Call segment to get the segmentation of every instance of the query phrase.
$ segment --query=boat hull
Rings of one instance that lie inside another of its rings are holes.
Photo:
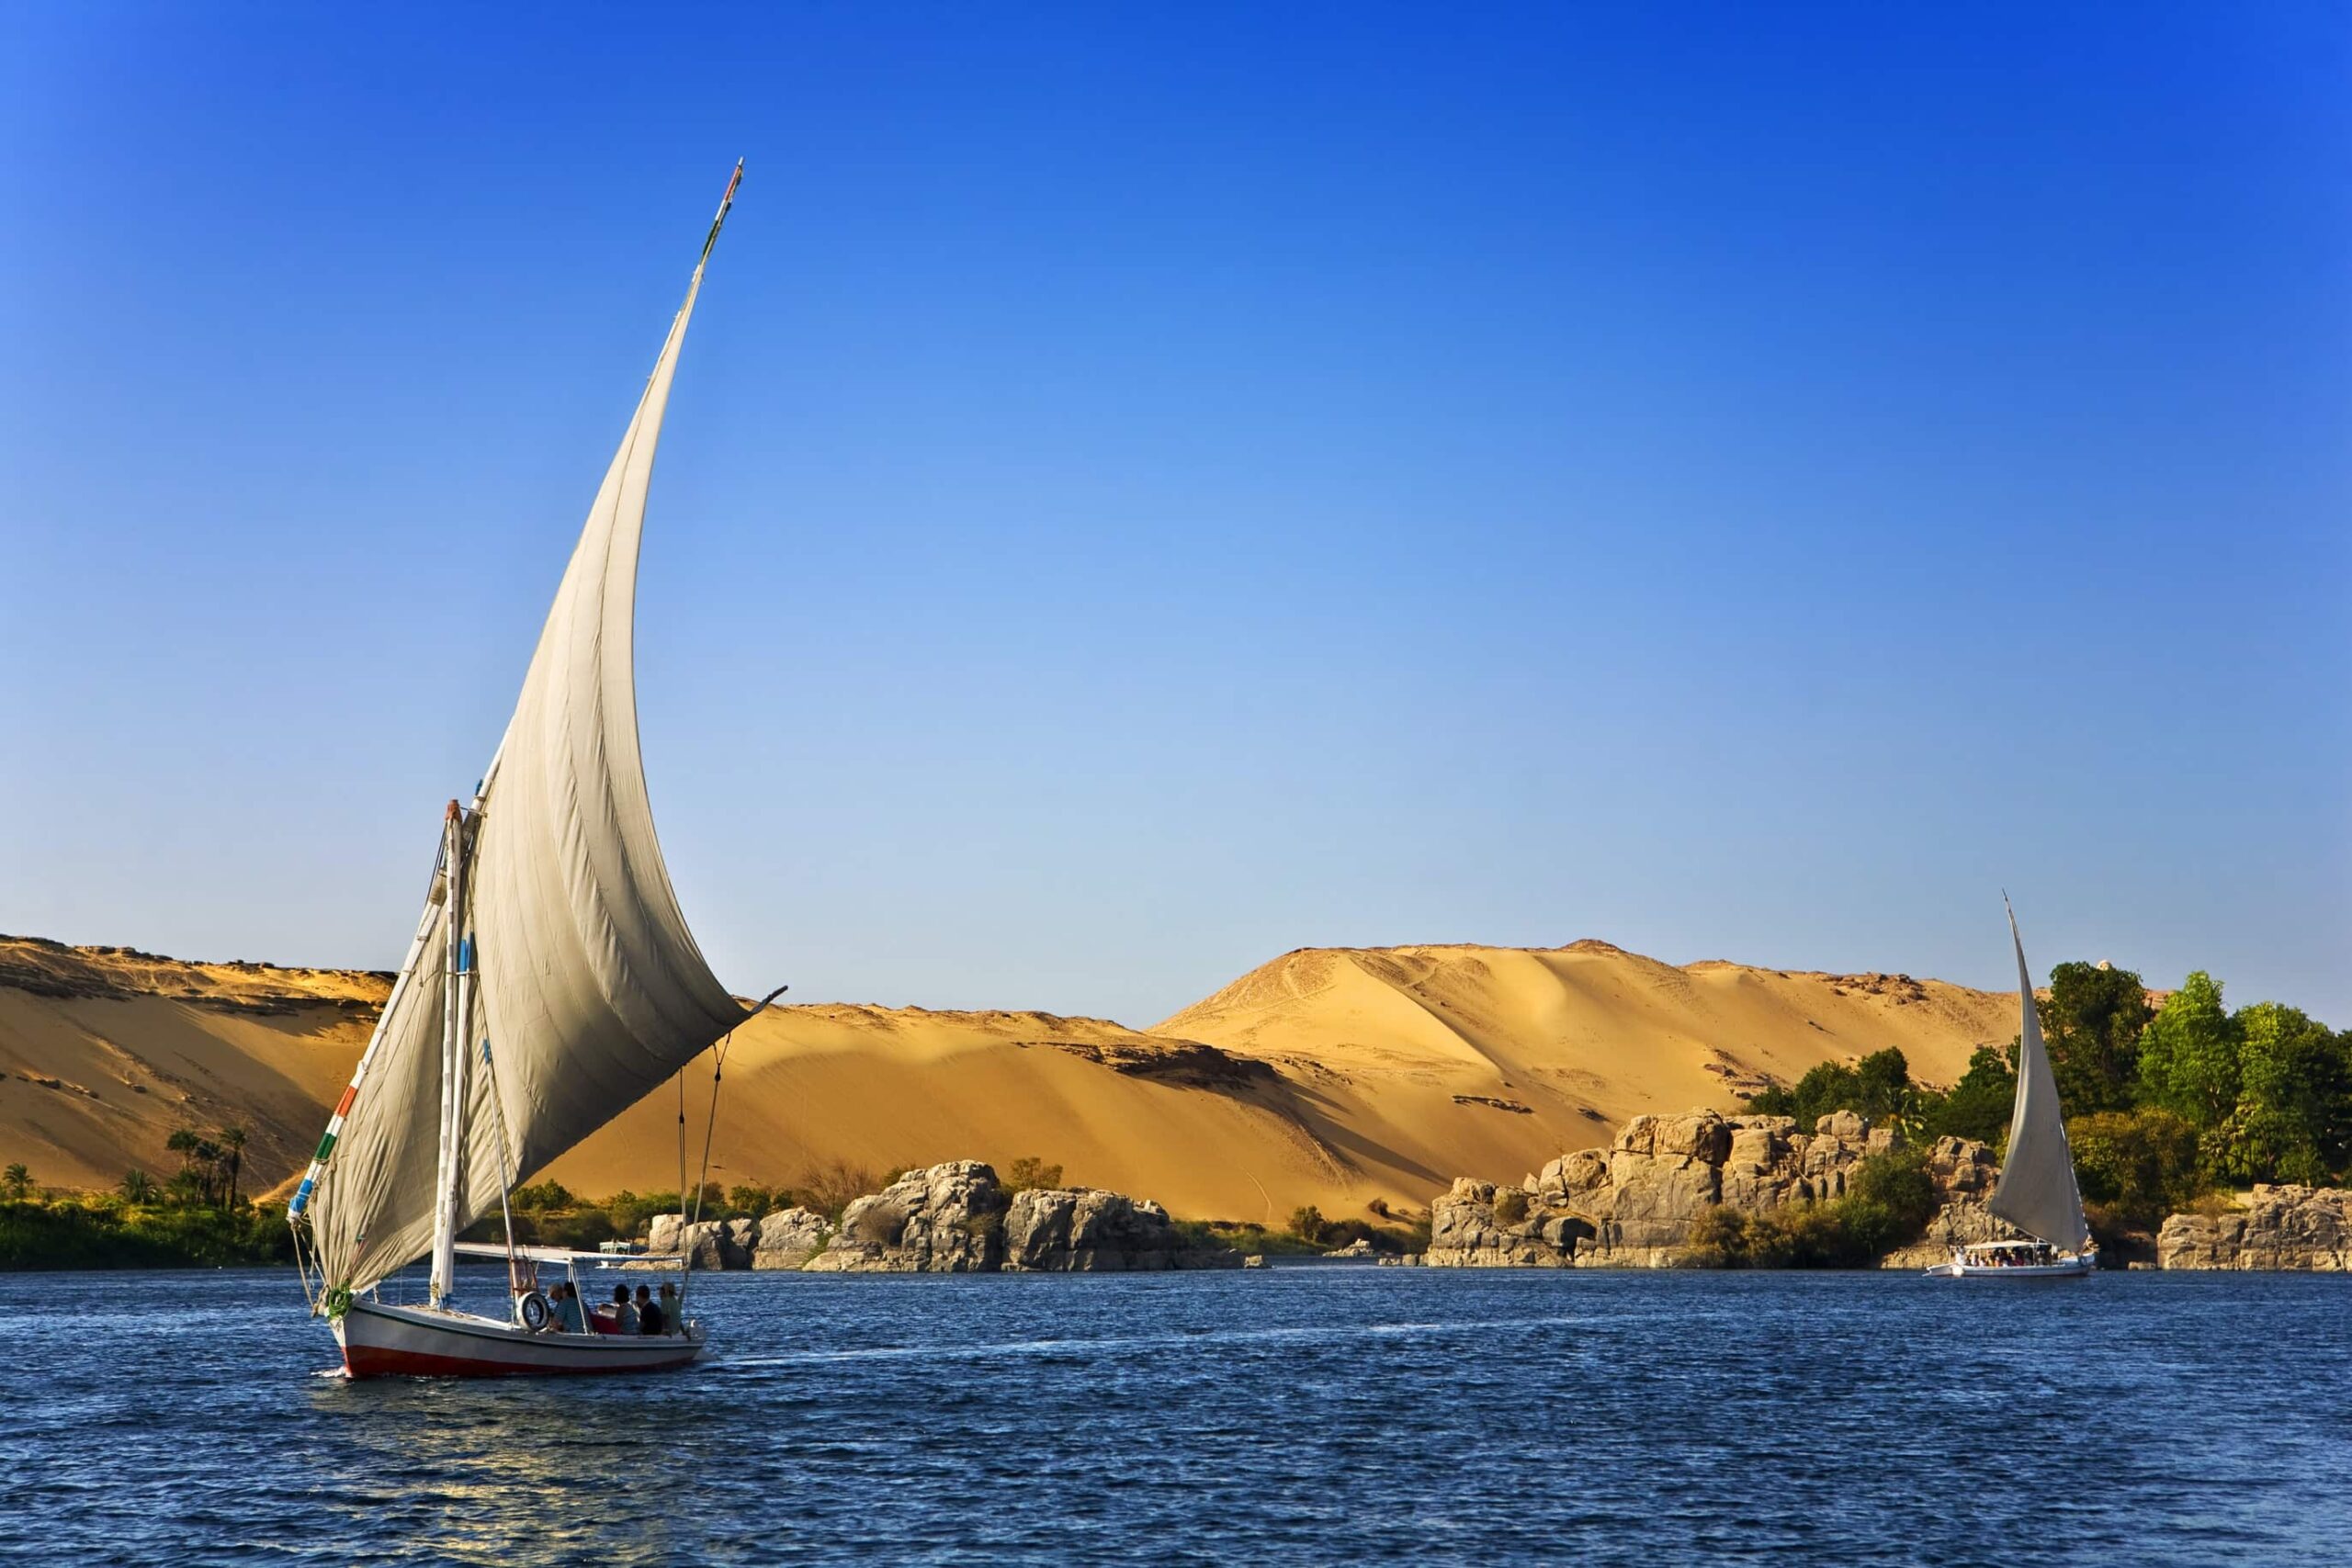
[[[333,1325],[347,1375],[354,1379],[383,1376],[491,1377],[589,1374],[673,1370],[693,1363],[705,1345],[701,1325],[690,1323],[685,1333],[674,1336],[614,1336],[534,1332],[514,1325],[464,1313],[387,1304],[356,1298]]]
[[[1969,1263],[1957,1258],[1927,1269],[1928,1277],[1961,1279],[1995,1279],[2018,1280],[2086,1278],[2096,1272],[2098,1266],[2095,1256],[2071,1256],[2048,1264],[1995,1266]]]

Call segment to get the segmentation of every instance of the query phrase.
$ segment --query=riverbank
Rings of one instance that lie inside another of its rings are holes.
[[[132,1204],[98,1199],[88,1201],[69,1198],[0,1202],[0,1271],[220,1267],[293,1263],[293,1241],[282,1209],[271,1205],[223,1208]]]

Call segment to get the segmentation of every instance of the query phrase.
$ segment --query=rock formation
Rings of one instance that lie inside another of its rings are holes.
[[[1781,1116],[1725,1116],[1705,1109],[1678,1117],[1635,1116],[1619,1132],[1610,1150],[1581,1149],[1563,1156],[1514,1189],[1464,1178],[1432,1203],[1430,1266],[1660,1267],[1675,1263],[1700,1216],[1719,1205],[1748,1213],[1845,1196],[1851,1172],[1864,1158],[1898,1147],[1900,1134],[1848,1111],[1821,1117],[1811,1134],[1798,1133],[1792,1119]],[[1922,1243],[1887,1261],[1904,1263],[1915,1253],[1940,1258],[1954,1240],[1991,1235],[1994,1223],[1981,1204],[1998,1169],[1984,1145],[1945,1137],[1928,1149],[1928,1167],[1945,1202]]]
[[[1004,1224],[1005,1248],[1002,1267],[1009,1271],[1132,1271],[1240,1266],[1240,1255],[1229,1248],[1197,1247],[1175,1228],[1165,1210],[1156,1203],[1102,1190],[1081,1189],[1027,1189],[1013,1195]]]
[[[696,1270],[750,1268],[749,1220],[683,1222],[679,1215],[665,1213],[651,1217],[646,1245],[647,1252],[656,1255],[686,1254]]]
[[[831,1272],[1136,1271],[1241,1266],[1241,1255],[1230,1248],[1198,1245],[1176,1228],[1164,1208],[1154,1202],[1089,1188],[1027,1190],[1008,1196],[992,1168],[978,1161],[956,1161],[905,1173],[882,1191],[852,1201],[834,1233],[820,1215],[802,1206],[779,1210],[760,1218],[683,1224],[674,1213],[652,1218],[646,1249],[655,1253],[691,1252],[696,1269],[804,1269]]]
[[[823,1249],[829,1235],[824,1217],[804,1207],[796,1206],[767,1214],[759,1221],[750,1266],[757,1269],[798,1269]]]
[[[844,1211],[840,1230],[829,1247],[805,1265],[814,1271],[914,1272],[978,1272],[998,1270],[1004,1257],[1004,1217],[1009,1202],[991,1167],[978,1161],[954,1161],[906,1173],[879,1193],[854,1199]]]
[[[2157,1241],[2157,1260],[2160,1269],[2266,1269],[2327,1272],[2352,1271],[2352,1189],[2257,1184],[2242,1211],[2215,1214],[2180,1213],[2165,1219]]]

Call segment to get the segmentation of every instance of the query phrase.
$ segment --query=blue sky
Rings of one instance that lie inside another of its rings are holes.
[[[2352,1023],[2346,503],[2352,500],[2352,17],[2339,7],[2029,8],[774,6],[730,12],[73,6],[0,11],[0,929],[207,956],[390,965],[412,927],[444,799],[471,785],[496,739],[571,539],[659,343],[731,161],[749,168],[685,354],[648,521],[639,635],[647,764],[674,880],[720,976],[744,992],[1159,1017],[1295,945],[1605,939],[1656,954],[2008,982],[1998,890],[2015,895],[2036,963],[2106,955],[2171,985],[2190,966]]]

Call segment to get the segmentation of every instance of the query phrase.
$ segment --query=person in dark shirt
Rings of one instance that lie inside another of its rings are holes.
[[[649,1288],[640,1284],[636,1291],[636,1315],[639,1333],[645,1335],[662,1335],[665,1331],[662,1309],[652,1301]]]

